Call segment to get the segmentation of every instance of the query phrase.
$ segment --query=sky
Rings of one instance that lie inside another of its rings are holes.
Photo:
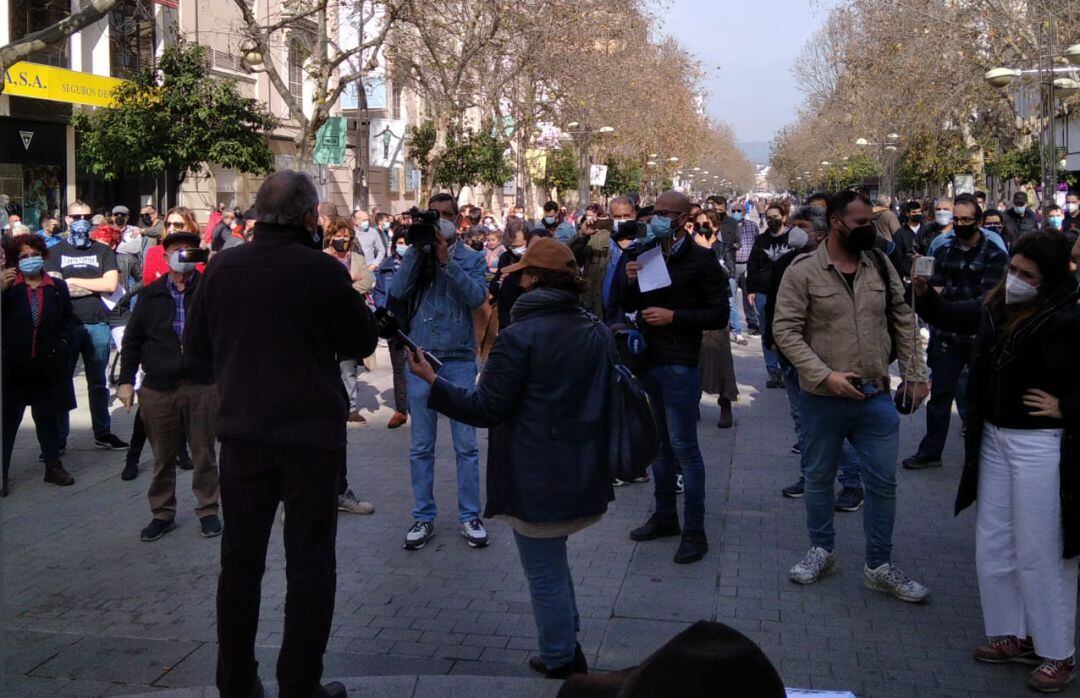
[[[658,13],[663,22],[664,30],[692,52],[701,63],[709,96],[706,106],[711,116],[732,126],[738,142],[771,140],[777,130],[794,120],[793,115],[803,98],[790,71],[806,40],[823,24],[829,7],[838,3],[834,0],[668,0],[667,6]]]

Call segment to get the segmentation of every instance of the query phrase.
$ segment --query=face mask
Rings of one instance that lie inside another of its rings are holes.
[[[872,224],[849,228],[847,234],[839,238],[841,245],[851,253],[857,254],[863,251],[867,251],[871,249],[876,238],[876,232]]]
[[[1020,304],[1034,300],[1038,294],[1038,288],[1019,278],[1009,273],[1006,283],[1006,304],[1011,305]]]
[[[26,275],[35,276],[39,274],[43,267],[43,258],[40,256],[33,256],[18,260],[18,267],[21,272]]]
[[[527,248],[526,246],[515,247],[511,248],[512,253],[516,256],[521,257],[525,252]]]
[[[935,211],[935,221],[938,226],[943,227],[948,226],[953,221],[953,213],[950,211],[941,210],[943,211]]]
[[[664,216],[658,216],[654,215],[652,218],[648,228],[648,238],[660,240],[670,238],[673,234],[672,223],[671,219]]]
[[[81,219],[71,222],[70,231],[69,241],[75,248],[85,249],[90,247],[91,241],[89,234],[93,224],[88,220]]]
[[[809,239],[806,231],[797,226],[792,228],[789,234],[788,245],[794,249],[801,249],[807,245]]]
[[[402,245],[400,244],[395,246],[395,251],[399,257],[403,257],[408,249],[408,245]]]
[[[1067,210],[1070,215],[1076,215],[1080,210],[1080,203],[1074,202],[1070,202],[1065,205]]]
[[[978,226],[973,224],[974,225],[963,225],[965,226],[958,225],[954,226],[954,231],[957,237],[964,240],[968,240],[972,238],[978,230]]]
[[[342,239],[335,239],[331,241],[331,246],[336,252],[341,253],[345,252],[348,246],[348,240]]]
[[[484,225],[488,227],[492,227],[494,224],[494,220],[489,218],[484,220]]]
[[[743,213],[740,211],[736,211],[731,214],[733,219],[737,222],[741,222],[743,218]]]
[[[920,214],[910,214],[908,218],[909,222],[917,224],[921,224],[924,218],[923,214],[919,213]]]
[[[370,225],[369,221],[363,221],[360,225],[360,229],[363,231],[368,231],[370,227]]]
[[[543,219],[543,223],[548,226],[554,225],[556,222],[556,218],[549,216],[545,216]]]
[[[992,224],[987,224],[983,226],[986,229],[998,233],[1002,232],[1003,225],[999,223],[990,223]]]
[[[1013,211],[1018,215],[1024,216],[1026,210],[1026,205],[1013,205]]]
[[[766,225],[767,229],[770,233],[774,233],[780,230],[783,222],[779,219],[768,219]]]
[[[188,273],[194,270],[196,266],[194,262],[180,262],[180,254],[182,250],[178,249],[169,254],[168,262],[170,270],[177,273]]]
[[[476,251],[483,251],[484,245],[483,241],[479,240],[474,240],[469,243],[469,246]]]
[[[152,220],[150,214],[140,214],[140,222],[143,227],[150,227],[152,224]]]
[[[448,242],[452,242],[457,236],[457,229],[453,222],[445,218],[440,218],[438,225],[439,231]]]
[[[518,212],[514,214],[514,217],[517,219],[523,219],[525,214]]]
[[[1053,216],[1048,216],[1047,220],[1049,225],[1055,229],[1060,230],[1062,229],[1064,221],[1064,216],[1060,215]]]
[[[384,221],[379,227],[383,232],[390,230],[392,224],[388,221]]]

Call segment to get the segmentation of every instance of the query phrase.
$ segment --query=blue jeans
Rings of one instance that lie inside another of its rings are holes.
[[[437,432],[438,412],[426,406],[431,386],[413,374],[411,370],[406,373],[409,405],[412,422],[411,431],[410,468],[415,503],[413,513],[414,520],[430,522],[436,518],[437,509],[433,494],[435,450]],[[458,508],[460,522],[467,522],[480,517],[479,462],[475,427],[451,420],[451,431],[457,464]],[[438,373],[442,377],[459,386],[472,387],[476,380],[476,364],[470,360],[446,360]]]
[[[111,336],[109,325],[105,323],[85,324],[75,335],[71,350],[73,375],[79,356],[82,357],[87,386],[93,433],[96,438],[111,432],[111,419],[109,409],[110,398],[106,380],[110,350]],[[63,411],[58,415],[59,423],[59,433],[61,448],[65,448],[70,430],[69,412]]]
[[[767,300],[767,296],[762,293],[756,293],[754,303],[759,324],[759,328],[763,337],[766,329],[765,324],[766,315],[765,310]],[[778,358],[775,352],[766,347],[763,340],[762,345],[765,364],[767,369],[771,373],[776,373],[781,371]]]
[[[729,279],[731,295],[730,300],[730,326],[732,331],[736,334],[742,334],[742,326],[739,312],[738,289],[737,280],[733,274]]]
[[[807,450],[803,432],[801,416],[801,400],[803,393],[799,385],[797,370],[782,355],[778,355],[782,370],[786,392],[788,397],[798,445],[803,454],[800,458],[800,478],[805,479],[806,459]],[[849,439],[846,438],[842,447],[839,464],[839,475],[838,480],[843,488],[861,488],[857,456]]]
[[[567,558],[567,537],[545,538],[534,538],[521,535],[515,531],[514,535],[523,569],[528,582],[538,636],[541,659],[548,668],[557,668],[570,663],[574,660],[580,621],[575,595],[574,585]]]
[[[890,561],[896,502],[896,483],[895,472],[898,449],[899,416],[890,395],[887,391],[861,401],[803,393],[801,417],[804,437],[805,495],[808,531],[811,545],[833,550],[835,534],[833,526],[834,508],[834,480],[845,437],[850,440],[858,456],[865,495],[865,505],[863,518],[867,566],[874,568]]]
[[[704,495],[705,473],[704,464],[697,437],[697,414],[701,391],[701,375],[699,367],[668,364],[648,366],[645,372],[644,383],[656,414],[661,438],[660,453],[652,465],[655,491],[656,513],[662,515],[675,515],[677,511],[675,486],[677,473],[680,469],[684,479],[684,512],[683,529],[687,532],[704,533]]]
[[[970,348],[964,345],[949,344],[941,341],[933,341],[928,352],[927,363],[931,370],[931,393],[926,410],[926,433],[917,450],[916,457],[926,460],[940,460],[946,442],[950,426],[952,406],[955,399],[962,420],[966,419],[966,406],[960,393],[961,376],[970,356]]]

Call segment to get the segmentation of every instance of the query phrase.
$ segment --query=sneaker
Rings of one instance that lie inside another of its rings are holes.
[[[679,546],[673,560],[676,564],[687,564],[699,561],[704,557],[708,550],[708,545],[706,535],[702,532],[684,532]]]
[[[834,553],[823,548],[814,546],[810,548],[805,557],[790,570],[789,575],[791,581],[801,584],[811,584],[832,574],[838,569]]]
[[[748,339],[742,333],[736,333],[734,341],[739,345],[744,345],[742,346],[748,345]]]
[[[790,453],[796,455],[802,455],[801,447],[799,443],[796,442],[790,449]]]
[[[189,471],[194,470],[194,465],[189,453],[185,452],[181,452],[178,457],[177,465],[180,470]]]
[[[175,529],[176,525],[174,521],[168,521],[154,518],[141,532],[140,539],[144,542],[153,542],[159,540],[167,533]]]
[[[70,486],[75,484],[75,480],[64,468],[61,461],[58,460],[46,463],[43,481],[47,483],[62,486]]]
[[[987,644],[977,647],[974,651],[974,658],[982,662],[995,664],[1012,662],[1030,664],[1039,664],[1040,660],[1035,654],[1033,645],[1030,637],[1023,640],[1015,636],[998,636],[990,639]]]
[[[346,698],[348,693],[346,686],[342,682],[330,682],[319,687],[313,698]]]
[[[137,460],[131,459],[129,457],[121,473],[121,480],[128,481],[135,479],[138,475],[139,471],[139,465]]]
[[[635,484],[639,484],[646,483],[650,481],[650,477],[647,472],[639,477],[632,479],[631,483]]]
[[[612,481],[612,487],[624,487],[632,483],[629,481],[622,480],[618,478],[614,478]]]
[[[366,501],[362,501],[355,495],[351,489],[347,489],[343,494],[339,495],[338,502],[338,510],[355,514],[366,515],[372,514],[375,510],[373,505]]]
[[[913,603],[924,602],[929,596],[929,591],[926,587],[911,579],[901,570],[890,563],[885,563],[874,569],[864,566],[864,587],[890,594],[903,601]]]
[[[918,470],[931,468],[942,467],[943,463],[940,459],[928,459],[916,454],[903,460],[901,464],[904,468],[912,470]]]
[[[683,494],[685,489],[683,475],[680,473],[676,475],[675,491],[677,495]]]
[[[785,497],[795,499],[799,499],[803,497],[805,492],[805,481],[801,476],[796,482],[782,489],[782,495]]]
[[[405,413],[395,411],[389,420],[387,426],[388,429],[395,429],[401,427],[407,422],[408,418],[407,414]]]
[[[350,412],[347,418],[347,423],[356,424],[360,424],[362,425],[367,423],[366,419],[356,410]]]
[[[681,529],[676,514],[662,515],[653,513],[644,525],[634,529],[629,534],[631,539],[635,541],[647,541],[665,537],[681,535]]]
[[[584,674],[588,673],[587,662],[579,643],[575,650],[575,658],[569,663],[560,667],[548,668],[539,656],[530,657],[528,661],[528,666],[535,671],[550,679],[565,679],[574,674]]]
[[[771,389],[776,389],[783,388],[784,384],[782,376],[779,372],[770,372],[766,384],[766,388]]]
[[[434,534],[434,527],[432,522],[420,521],[415,521],[407,532],[404,543],[404,549],[409,550],[418,550],[424,547]]]
[[[838,512],[855,512],[862,508],[864,498],[863,489],[860,487],[844,487],[841,491],[836,500],[834,508]]]
[[[124,450],[128,448],[129,444],[123,441],[111,433],[107,433],[100,436],[95,436],[95,443],[98,447],[113,450]]]
[[[461,524],[460,533],[470,547],[475,548],[487,547],[489,540],[488,535],[480,519],[475,519]]]
[[[199,518],[200,524],[200,535],[205,538],[213,538],[221,535],[223,531],[221,520],[217,515],[208,515]]]
[[[1029,687],[1039,692],[1048,693],[1058,692],[1066,688],[1075,676],[1075,667],[1073,658],[1062,660],[1043,660],[1040,666],[1030,674],[1028,682]]]

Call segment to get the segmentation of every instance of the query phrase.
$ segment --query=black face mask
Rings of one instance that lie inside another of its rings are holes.
[[[999,223],[990,223],[992,224],[987,224],[982,227],[992,231],[1000,233],[1003,229],[1003,225]]]
[[[868,224],[852,228],[847,228],[847,232],[839,237],[840,244],[848,251],[854,254],[870,250],[873,246],[876,236],[876,232],[872,224]]]
[[[140,223],[145,227],[150,227],[152,224],[152,220],[150,214],[141,214],[140,217]]]
[[[331,245],[334,250],[339,253],[345,252],[348,247],[348,240],[342,239],[335,239],[331,241]]]
[[[963,240],[969,240],[975,235],[978,230],[978,226],[974,224],[968,225],[963,225],[963,226],[954,224],[953,229],[957,237]]]
[[[908,216],[908,220],[913,223],[920,224],[923,222],[924,218],[923,214],[919,213],[920,214],[911,214]]]
[[[768,231],[774,233],[780,230],[783,222],[779,219],[768,219],[766,227]]]
[[[476,251],[482,251],[484,248],[484,244],[482,240],[474,240],[469,243],[469,246]]]

